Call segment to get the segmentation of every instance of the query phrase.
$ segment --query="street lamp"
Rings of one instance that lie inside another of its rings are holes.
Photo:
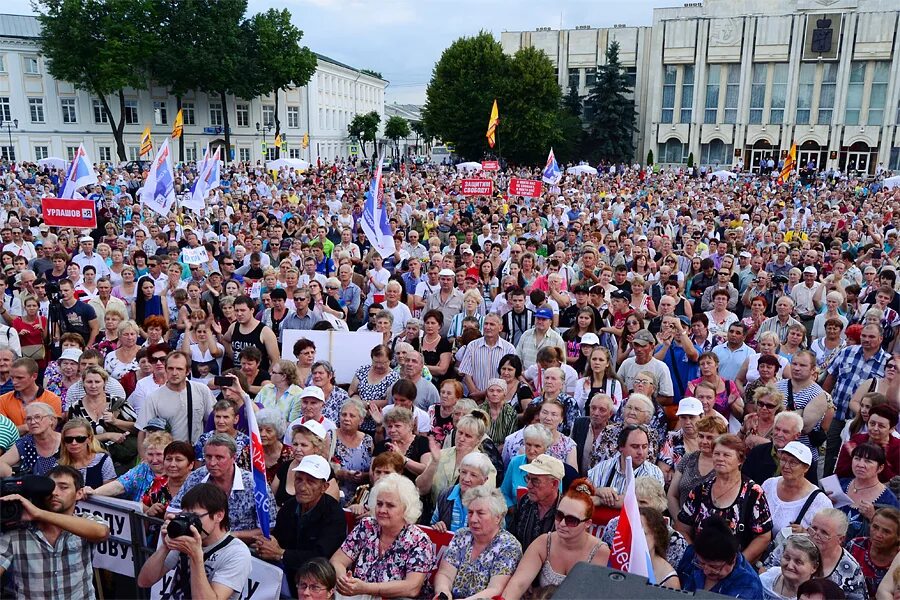
[[[4,127],[7,129],[9,138],[9,150],[10,156],[8,157],[12,163],[13,145],[11,135],[11,128],[18,128],[18,119],[14,119],[11,121],[4,121],[0,118],[0,128]]]
[[[274,128],[274,125],[270,123],[261,126],[259,122],[256,122],[255,125],[257,132],[262,132],[264,138],[263,142],[266,147],[265,154],[263,158],[266,159],[266,155],[268,155],[268,148],[266,138],[266,134]]]

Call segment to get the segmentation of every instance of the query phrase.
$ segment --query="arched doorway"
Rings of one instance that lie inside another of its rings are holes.
[[[842,154],[841,169],[848,173],[856,172],[862,174],[870,174],[873,170],[873,157],[875,150],[866,144],[865,142],[859,141],[848,147]]]
[[[211,154],[215,153],[216,149],[219,149],[220,153],[220,157],[227,163],[234,159],[232,156],[230,156],[226,150],[225,140],[220,138],[212,141],[209,145]]]
[[[797,161],[799,169],[807,169],[811,167],[813,171],[821,170],[825,164],[825,155],[826,149],[822,147],[817,143],[813,141],[806,141],[798,148]]]
[[[751,171],[755,173],[759,173],[766,170],[762,161],[767,161],[771,157],[777,164],[779,156],[778,153],[778,148],[772,145],[768,140],[763,139],[756,142],[751,146],[749,146],[744,150],[748,160],[748,165]]]

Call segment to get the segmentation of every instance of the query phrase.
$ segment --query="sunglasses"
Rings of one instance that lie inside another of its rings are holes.
[[[152,356],[148,358],[148,362],[152,364],[157,364],[165,361],[166,357],[167,356]]]
[[[777,408],[779,404],[774,404],[759,402],[757,402],[757,406],[760,408],[765,408],[771,410],[773,410]]]
[[[588,520],[579,518],[573,515],[568,515],[557,510],[555,514],[555,520],[557,523],[564,522],[567,527],[575,527],[579,525]]]
[[[88,436],[65,436],[63,439],[66,444],[79,443],[84,443],[88,440]]]

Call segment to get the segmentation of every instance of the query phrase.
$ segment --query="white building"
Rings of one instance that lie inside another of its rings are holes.
[[[98,99],[68,83],[54,80],[48,73],[38,42],[40,27],[38,20],[32,16],[0,15],[0,156],[29,162],[52,156],[70,159],[82,142],[94,162],[117,161],[115,141]],[[317,53],[318,66],[308,85],[279,93],[279,118],[290,157],[316,161],[349,156],[355,145],[348,139],[347,126],[355,114],[377,111],[384,118],[384,92],[387,82]],[[263,159],[263,142],[269,154],[273,154],[275,102],[272,95],[248,100],[227,97],[227,106],[234,159],[256,161]],[[125,89],[126,114],[125,141],[128,159],[137,160],[141,131],[150,124],[154,145],[170,135],[177,108],[175,99],[165,88],[152,85],[146,90]],[[195,160],[208,144],[224,146],[222,105],[218,97],[191,91],[183,98],[185,160]],[[115,115],[118,111],[118,99],[109,97]],[[308,148],[302,148],[304,133],[310,135]]]
[[[742,160],[746,166],[755,166],[762,157],[779,157],[796,142],[801,165],[813,161],[820,167],[874,172],[878,163],[900,170],[900,4],[895,0],[709,0],[653,10],[653,27],[505,33],[500,38],[505,50],[513,53],[521,44],[543,48],[558,67],[559,83],[567,90],[569,80],[587,83],[608,42],[615,38],[631,53],[623,56],[625,67],[634,68],[639,134],[636,157],[643,159],[651,148],[658,163],[684,163],[692,153],[696,163],[727,166]]]

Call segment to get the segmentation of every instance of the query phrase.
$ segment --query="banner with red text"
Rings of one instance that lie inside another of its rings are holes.
[[[499,171],[500,167],[498,161],[494,160],[481,161],[482,169],[484,171]]]
[[[49,226],[70,227],[82,229],[93,229],[97,227],[95,202],[93,200],[60,198],[45,198],[41,199],[42,207],[42,214],[44,222]]]
[[[509,183],[508,192],[509,195],[521,196],[525,197],[536,198],[540,196],[542,191],[542,182],[538,180],[523,179],[517,178],[512,178]]]
[[[490,196],[493,192],[493,181],[489,179],[482,179],[463,179],[461,183],[461,194],[465,196]]]

